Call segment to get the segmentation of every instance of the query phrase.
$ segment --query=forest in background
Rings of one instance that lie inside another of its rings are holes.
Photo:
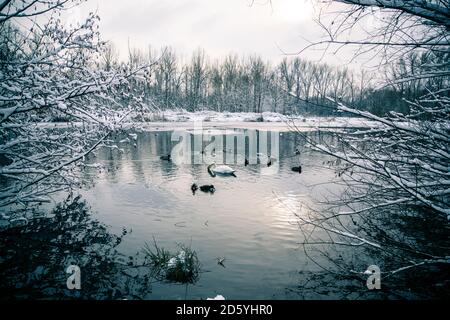
[[[259,55],[241,56],[231,53],[221,60],[210,58],[203,49],[198,49],[192,53],[190,59],[183,59],[173,48],[168,46],[155,50],[150,47],[146,52],[135,48],[128,49],[128,62],[119,62],[119,52],[113,43],[108,42],[101,55],[100,67],[109,71],[120,67],[125,64],[135,67],[151,62],[154,66],[147,71],[144,81],[135,84],[142,94],[161,110],[180,108],[193,112],[201,110],[213,110],[219,112],[251,112],[260,113],[264,111],[276,112],[288,115],[294,114],[320,116],[343,115],[336,110],[335,100],[382,117],[390,112],[409,114],[409,103],[426,93],[429,88],[439,90],[444,87],[445,77],[423,79],[412,77],[410,81],[394,82],[412,74],[422,66],[445,58],[423,52],[413,52],[386,66],[382,66],[379,74],[363,68],[355,70],[345,66],[340,67],[321,62],[314,62],[295,56],[285,56],[277,65],[266,62]]]
[[[153,110],[184,109],[188,111],[212,110],[219,112],[251,112],[260,113],[266,111],[275,112],[287,115],[322,116],[350,115],[337,110],[336,101],[360,110],[367,111],[378,116],[387,115],[391,112],[406,114],[410,113],[410,102],[419,98],[430,90],[439,91],[445,88],[448,76],[422,78],[413,76],[429,64],[445,63],[446,54],[413,51],[387,64],[380,64],[375,73],[372,68],[352,68],[307,60],[298,56],[285,56],[278,64],[265,61],[258,55],[241,56],[231,53],[222,59],[213,59],[201,48],[195,50],[187,60],[173,48],[168,45],[157,50],[150,47],[145,51],[135,48],[129,48],[126,61],[119,60],[119,52],[113,42],[105,42],[92,52],[92,48],[76,48],[76,53],[91,70],[108,73],[121,73],[138,69],[145,71],[138,77],[128,82],[126,86],[115,86],[114,91],[120,95],[119,99],[124,106],[129,104],[131,97],[139,97],[140,103],[148,106]],[[14,61],[18,56],[36,48],[43,52],[50,50],[55,43],[43,41],[48,34],[34,31],[28,33],[13,23],[4,21],[0,35],[0,60],[5,61]],[[67,121],[71,119],[61,114],[53,114],[52,121]],[[27,46],[18,51],[16,44],[27,42]]]

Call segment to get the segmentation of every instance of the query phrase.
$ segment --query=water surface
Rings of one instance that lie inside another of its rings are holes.
[[[120,232],[124,227],[133,231],[124,238],[119,250],[127,254],[133,254],[147,242],[152,245],[154,238],[160,246],[176,252],[178,244],[188,245],[197,252],[203,270],[197,283],[186,286],[177,284],[155,283],[145,299],[201,299],[219,294],[232,299],[264,299],[289,297],[286,292],[287,288],[297,285],[303,272],[318,271],[317,267],[306,258],[299,244],[301,237],[294,213],[301,214],[305,207],[312,204],[328,192],[328,182],[336,175],[321,164],[327,160],[323,155],[312,152],[304,147],[305,142],[300,134],[286,132],[280,133],[279,168],[277,174],[267,174],[262,170],[268,166],[264,163],[245,166],[241,164],[229,165],[236,169],[236,177],[211,177],[207,171],[207,164],[178,164],[161,160],[159,156],[169,154],[176,142],[171,141],[171,131],[137,133],[136,142],[129,144],[117,144],[122,150],[101,149],[90,162],[103,164],[104,169],[90,168],[84,172],[84,180],[93,180],[94,186],[83,191],[84,197],[92,207],[98,219],[110,227],[112,232]],[[198,185],[213,184],[216,190],[215,194],[192,193],[190,187],[195,181]],[[302,174],[291,171],[290,167],[302,165]],[[225,257],[224,267],[217,263],[217,257]],[[116,143],[124,136],[115,136]]]

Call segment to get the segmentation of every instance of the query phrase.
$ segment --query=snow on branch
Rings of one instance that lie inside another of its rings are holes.
[[[76,175],[79,171],[78,162],[103,143],[110,133],[121,129],[125,118],[141,113],[146,107],[139,95],[130,90],[130,81],[135,81],[151,66],[145,65],[132,67],[124,65],[113,70],[99,69],[99,60],[104,44],[98,31],[98,16],[92,12],[79,26],[66,28],[56,15],[52,15],[46,22],[32,24],[27,31],[16,26],[13,18],[26,17],[42,14],[48,11],[65,9],[69,2],[76,5],[78,1],[55,1],[3,1],[0,5],[0,49],[2,53],[0,59],[0,176],[6,179],[7,185],[0,187],[0,207],[22,204],[26,206],[31,202],[40,202],[55,192],[78,187],[81,183]],[[53,125],[54,121],[65,121],[68,128],[61,129]]]

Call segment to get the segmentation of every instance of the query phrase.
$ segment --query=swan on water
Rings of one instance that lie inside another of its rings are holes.
[[[214,177],[217,175],[232,176],[236,177],[235,172],[235,170],[230,167],[226,165],[222,165],[216,166],[216,164],[215,163],[211,163],[207,168],[209,174],[213,177]]]

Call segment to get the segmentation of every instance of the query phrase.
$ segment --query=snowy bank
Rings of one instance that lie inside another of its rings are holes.
[[[228,124],[227,127],[232,123],[236,124],[243,123],[254,123],[249,126],[258,126],[257,123],[272,123],[284,126],[291,126],[309,128],[369,128],[378,127],[377,123],[363,118],[345,117],[311,117],[299,115],[284,115],[279,113],[269,112],[258,113],[246,112],[219,112],[207,110],[192,112],[187,111],[183,109],[177,110],[170,110],[155,112],[147,117],[145,122],[150,124],[172,123],[203,122],[203,126],[209,126],[207,123],[211,122],[215,124]]]
[[[308,131],[320,129],[372,128],[378,128],[382,125],[379,122],[371,121],[364,118],[348,117],[320,117],[316,116],[312,117],[299,115],[284,115],[272,112],[255,113],[247,112],[219,112],[207,110],[194,112],[190,112],[182,109],[172,110],[149,112],[144,115],[140,114],[131,114],[121,122],[121,127],[125,129],[129,129],[133,128],[152,131],[176,130],[191,129],[200,122],[204,129],[219,128],[233,128],[288,131],[295,130]],[[54,128],[77,127],[84,125],[80,122],[47,122],[38,124],[40,127]]]

